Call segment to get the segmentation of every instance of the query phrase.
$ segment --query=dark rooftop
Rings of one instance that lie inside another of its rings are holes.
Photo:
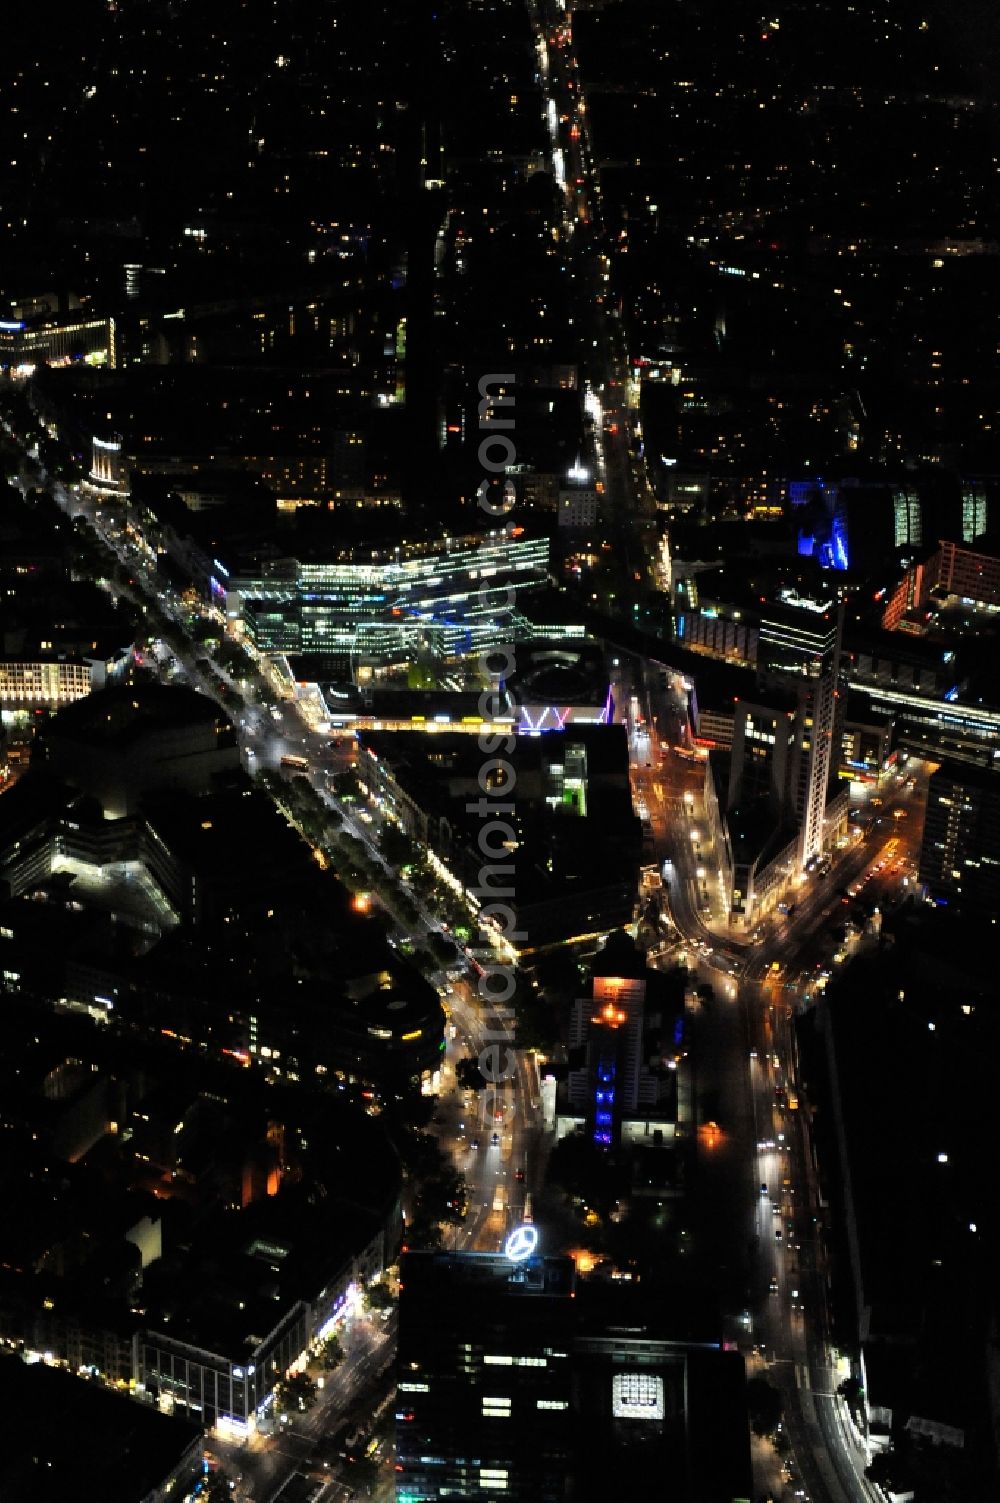
[[[405,1312],[415,1312],[419,1304],[430,1309],[437,1292],[450,1301],[457,1285],[474,1290],[478,1299],[488,1291],[499,1296],[547,1296],[564,1300],[572,1296],[575,1286],[575,1266],[571,1258],[560,1256],[537,1256],[524,1268],[515,1265],[500,1253],[445,1252],[407,1252],[401,1260],[401,1284],[409,1296],[403,1308]]]
[[[601,647],[591,640],[554,640],[540,639],[518,644],[516,670],[506,679],[506,688],[516,702],[544,703],[550,705],[603,705],[608,695],[608,668]]]
[[[776,855],[795,838],[796,830],[794,823],[776,826],[773,812],[766,802],[748,806],[735,806],[727,811],[727,823],[731,841],[734,862],[750,863],[758,860],[764,863]]]
[[[150,684],[111,687],[65,707],[52,719],[50,732],[99,746],[126,748],[150,734],[179,727],[211,723],[226,719],[215,702],[206,696],[185,687]]]
[[[27,1365],[12,1355],[0,1357],[0,1400],[5,1422],[4,1444],[0,1456],[0,1494],[6,1503],[63,1503],[68,1497],[115,1497],[121,1503],[139,1503],[167,1479],[201,1435],[200,1428],[109,1392],[106,1388],[39,1364]]]

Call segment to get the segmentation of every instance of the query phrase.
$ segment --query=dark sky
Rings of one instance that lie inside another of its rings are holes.
[[[960,65],[971,70],[977,77],[978,84],[996,101],[1000,87],[1000,9],[994,0],[929,0],[925,0],[926,13],[933,24],[942,49]]]

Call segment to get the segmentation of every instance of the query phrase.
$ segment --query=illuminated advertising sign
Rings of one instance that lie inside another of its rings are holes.
[[[664,1390],[663,1378],[658,1375],[643,1373],[619,1373],[614,1375],[612,1401],[614,1418],[620,1418],[653,1421],[663,1421],[665,1413]]]
[[[534,1254],[538,1243],[538,1228],[531,1224],[522,1224],[514,1229],[507,1238],[504,1248],[504,1256],[514,1263],[519,1263],[527,1260]]]

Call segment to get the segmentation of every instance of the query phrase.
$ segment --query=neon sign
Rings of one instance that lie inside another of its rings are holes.
[[[514,1263],[525,1261],[533,1255],[537,1247],[538,1241],[538,1228],[531,1224],[522,1224],[514,1229],[508,1237],[504,1246],[504,1256]]]

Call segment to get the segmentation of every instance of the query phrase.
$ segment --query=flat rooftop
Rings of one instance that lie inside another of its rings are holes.
[[[150,734],[197,725],[209,725],[217,721],[229,723],[214,701],[208,697],[186,687],[149,684],[111,687],[59,710],[48,729],[49,733],[88,743],[93,746],[122,749],[132,746]]]
[[[63,1503],[71,1497],[114,1498],[120,1503],[140,1503],[167,1478],[201,1436],[200,1428],[113,1393],[102,1386],[40,1364],[26,1365],[17,1356],[0,1356],[0,1406],[4,1415],[4,1441],[0,1451],[0,1493],[5,1503]]]

